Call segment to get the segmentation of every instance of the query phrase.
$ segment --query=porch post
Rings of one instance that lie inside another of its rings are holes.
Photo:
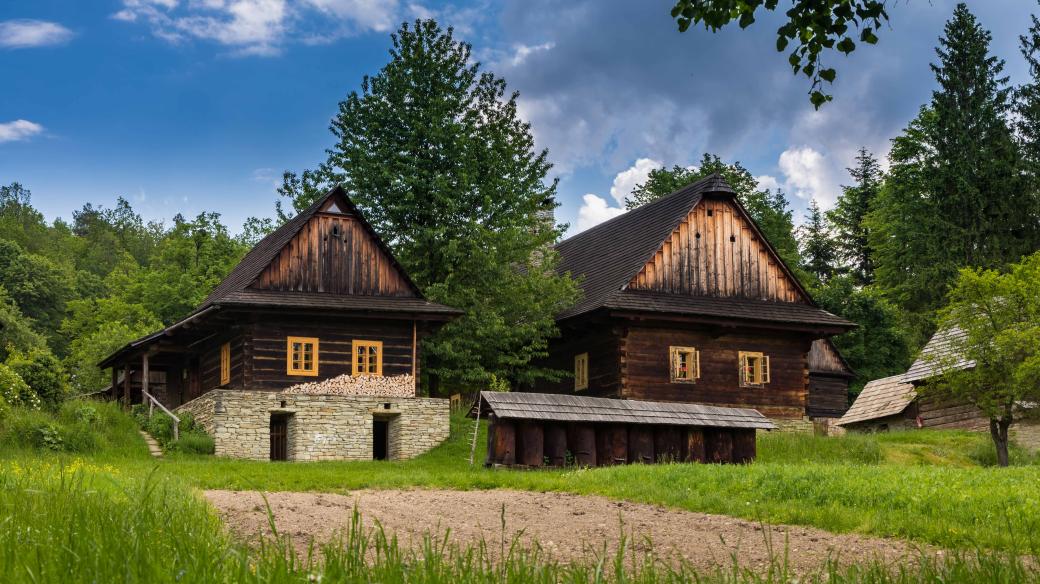
[[[129,365],[129,361],[124,364],[124,375],[123,394],[124,406],[129,410],[131,403],[131,374]]]
[[[149,410],[149,416],[151,416],[152,410],[152,402],[146,395],[146,394],[150,395],[149,390],[149,357],[146,351],[142,356],[142,404],[148,398]]]

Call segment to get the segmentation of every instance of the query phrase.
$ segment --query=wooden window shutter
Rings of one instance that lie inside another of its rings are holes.
[[[700,353],[699,349],[694,351],[695,363],[695,379],[701,379],[700,358]]]
[[[220,385],[226,385],[230,383],[230,343],[225,343],[221,345],[220,352]]]
[[[766,384],[770,382],[770,365],[769,356],[765,356],[760,359],[763,369],[762,373],[760,377],[762,383]]]

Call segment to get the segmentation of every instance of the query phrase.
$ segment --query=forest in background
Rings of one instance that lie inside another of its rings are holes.
[[[562,235],[562,226],[545,226],[538,217],[556,203],[548,151],[536,151],[529,125],[517,115],[517,94],[470,58],[470,47],[430,20],[404,26],[395,34],[388,64],[340,103],[327,160],[313,170],[286,174],[277,220],[252,219],[234,236],[216,212],[147,223],[123,197],[111,209],[87,203],[68,219],[47,220],[32,206],[30,185],[10,184],[0,188],[0,358],[45,400],[104,388],[109,379],[95,364],[108,353],[189,313],[258,240],[332,184],[344,184],[429,298],[463,308],[465,315],[427,343],[427,389],[435,392],[454,387],[519,387],[533,377],[566,374],[529,367],[555,332],[552,315],[578,297],[573,282],[550,273],[556,257],[543,249]],[[861,326],[834,341],[857,373],[856,390],[868,380],[902,371],[936,326],[936,316],[962,267],[1002,269],[1040,247],[1040,25],[1035,18],[1020,45],[1034,79],[1014,88],[1002,74],[1003,61],[990,53],[990,35],[962,4],[947,23],[933,66],[937,84],[931,100],[893,141],[887,173],[866,149],[851,163],[850,178],[834,209],[824,212],[814,205],[798,228],[785,193],[758,189],[748,169],[707,153],[696,167],[676,166],[655,171],[633,194],[632,205],[642,204],[710,172],[722,172],[776,248],[823,307]]]

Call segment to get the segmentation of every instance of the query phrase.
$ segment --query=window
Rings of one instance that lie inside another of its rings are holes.
[[[581,353],[583,354],[576,355],[574,361],[574,375],[575,383],[574,387],[575,391],[584,390],[588,388],[588,353]]]
[[[352,374],[355,376],[382,376],[382,341],[352,340],[353,352],[353,370]]]
[[[318,362],[319,342],[318,338],[298,337],[287,337],[287,375],[318,376]]]
[[[740,380],[740,386],[762,386],[770,382],[769,357],[759,352],[743,352],[739,352]]]
[[[230,381],[230,343],[224,343],[220,349],[220,385],[227,385]]]
[[[671,383],[693,383],[700,378],[700,374],[699,351],[692,347],[670,346]]]

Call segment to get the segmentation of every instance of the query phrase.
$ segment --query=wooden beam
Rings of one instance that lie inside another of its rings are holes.
[[[414,394],[417,398],[419,394],[418,366],[417,355],[417,321],[413,319],[412,342],[412,372],[414,387]]]
[[[124,392],[123,399],[125,408],[129,409],[131,400],[131,371],[128,363],[124,363],[124,386],[123,388]]]
[[[149,356],[146,351],[142,356],[142,404],[146,398],[144,394],[147,393],[150,395],[149,388]]]

